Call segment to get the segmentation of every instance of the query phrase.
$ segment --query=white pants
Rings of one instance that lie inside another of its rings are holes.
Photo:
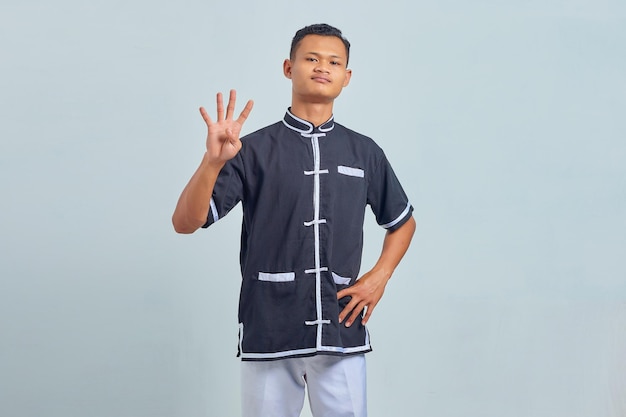
[[[366,417],[366,371],[364,354],[344,357],[324,355],[301,358],[291,358],[272,361],[243,361],[241,369],[242,403],[242,417],[299,417],[303,406],[306,386],[308,390],[309,402],[313,417]]]

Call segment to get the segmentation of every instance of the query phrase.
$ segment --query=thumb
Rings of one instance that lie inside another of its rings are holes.
[[[226,133],[228,140],[230,143],[234,143],[236,142],[236,138],[232,130],[233,129],[228,128],[227,130],[226,128]]]
[[[240,142],[238,138],[230,128],[225,130],[227,131],[226,132],[228,143],[232,146],[238,150],[241,147]]]

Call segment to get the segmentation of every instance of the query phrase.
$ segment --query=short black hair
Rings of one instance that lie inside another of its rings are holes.
[[[305,27],[297,31],[291,42],[290,55],[290,59],[294,58],[297,47],[300,42],[305,36],[310,35],[333,36],[339,38],[344,44],[346,51],[346,64],[349,59],[350,43],[342,34],[341,30],[330,25],[326,24],[314,24]]]

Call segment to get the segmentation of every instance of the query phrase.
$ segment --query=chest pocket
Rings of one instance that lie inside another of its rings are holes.
[[[336,168],[338,169],[338,173],[344,175],[353,177],[364,178],[365,173],[363,169],[357,168],[340,165]]]
[[[341,201],[344,208],[349,207],[357,207],[357,205],[361,211],[360,205],[365,204],[366,192],[366,173],[364,169],[353,166],[343,165],[338,165],[336,178],[338,188],[337,201]],[[354,212],[349,214],[353,216]]]

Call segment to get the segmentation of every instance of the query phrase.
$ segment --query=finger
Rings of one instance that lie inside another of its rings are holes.
[[[209,125],[213,123],[209,115],[204,107],[200,107],[200,112],[206,124]]]
[[[360,284],[358,280],[353,286],[348,287],[341,290],[337,292],[337,298],[340,299],[346,296],[351,296],[357,293],[358,288]]]
[[[366,304],[363,300],[363,302],[359,303],[357,307],[353,310],[351,315],[345,323],[345,327],[350,327],[354,322],[361,313],[362,315],[362,313],[365,308]]]
[[[351,310],[347,306],[340,312],[338,320],[340,324],[344,322],[345,318],[346,317],[347,317]]]
[[[362,320],[362,324],[365,325],[366,325],[374,310],[375,306],[375,304],[371,305],[368,305],[365,311],[365,314]]]
[[[236,90],[232,89],[230,91],[228,104],[227,106],[226,119],[232,119],[233,117],[236,101]]]
[[[237,121],[239,124],[243,125],[244,121],[245,122],[249,115],[253,107],[254,103],[252,100],[249,100],[244,108],[241,113]]]
[[[340,323],[344,322],[346,318],[354,309],[357,306],[358,302],[354,297],[350,301],[344,308],[341,312],[339,316],[339,323]]]
[[[340,300],[344,297],[351,297],[356,291],[353,290],[356,285],[356,284],[351,287],[345,288],[337,293],[337,299]]]
[[[216,99],[217,103],[217,120],[218,122],[224,120],[224,109],[222,93],[217,93]]]
[[[240,141],[237,136],[233,133],[232,129],[226,129],[226,135],[229,143],[233,146],[238,149],[240,146]]]

